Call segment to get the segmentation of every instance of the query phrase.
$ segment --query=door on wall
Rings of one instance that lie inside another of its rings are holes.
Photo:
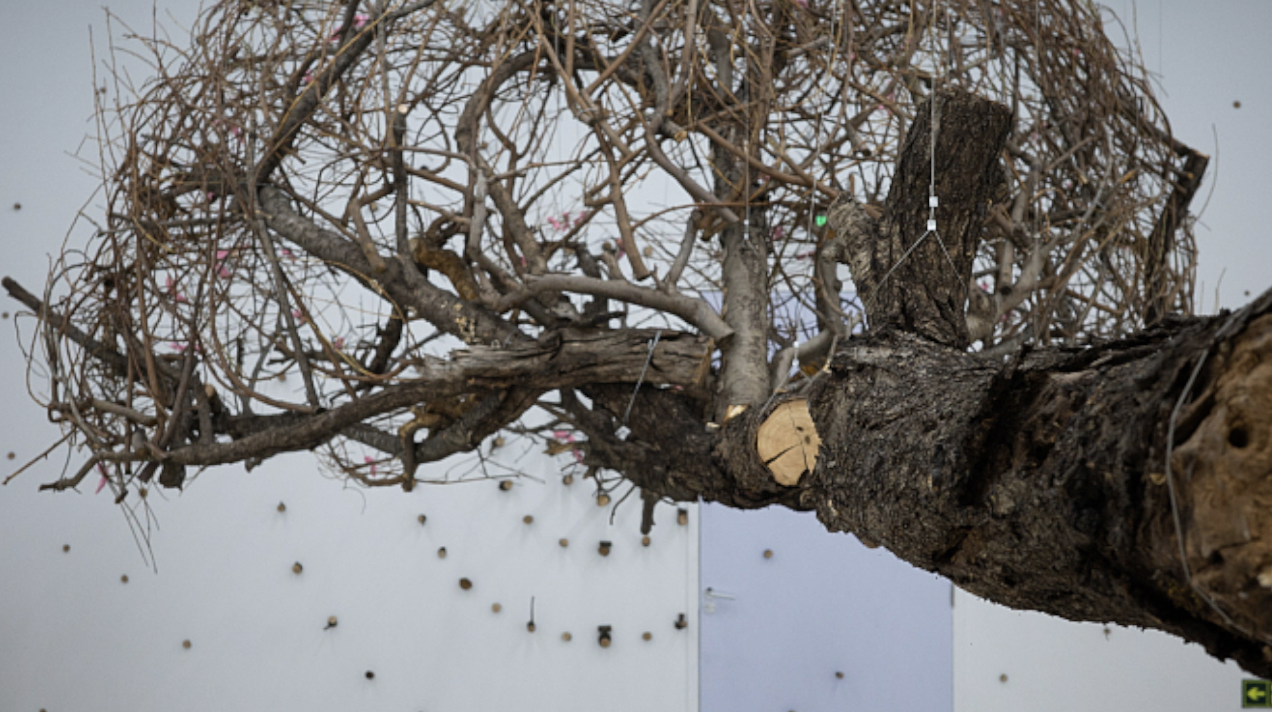
[[[950,583],[904,563],[883,549],[868,549],[850,535],[828,533],[812,515],[776,507],[746,512],[711,504],[700,507],[700,712],[859,710],[946,712],[952,710],[952,616]]]

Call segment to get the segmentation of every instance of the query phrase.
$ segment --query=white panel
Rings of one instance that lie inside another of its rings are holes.
[[[704,505],[701,545],[703,601],[700,675],[703,711],[767,710],[773,712],[827,710],[921,710],[935,712],[952,709],[950,583],[900,561],[883,549],[868,550],[850,535],[828,533],[812,515],[774,507],[756,511],[731,510],[717,505]]]
[[[690,504],[687,526],[677,525],[674,507],[660,506],[650,548],[640,545],[638,497],[629,498],[610,524],[610,509],[595,506],[590,481],[561,482],[574,460],[525,453],[511,442],[494,457],[532,475],[504,493],[492,482],[364,492],[323,477],[307,454],[279,459],[249,474],[233,466],[205,472],[180,493],[150,492],[156,574],[144,564],[125,520],[92,475],[80,493],[36,493],[36,486],[57,478],[63,455],[47,460],[0,489],[0,711],[132,710],[137,712],[255,710],[364,710],[693,711],[697,704],[697,510]],[[0,73],[4,133],[0,131],[0,271],[39,293],[48,265],[45,254],[57,252],[69,222],[96,184],[70,156],[91,129],[92,84],[86,28],[93,23],[98,54],[108,47],[99,0],[6,4],[0,47],[7,71]],[[28,396],[12,316],[0,321],[0,480],[58,437]],[[151,31],[152,0],[110,2],[140,35]],[[156,16],[170,27],[188,23],[197,1],[160,7]],[[472,457],[431,469],[427,475],[472,473]],[[613,626],[612,647],[598,646],[599,625]],[[536,633],[526,631],[531,596],[536,600]],[[12,313],[21,307],[0,295],[0,311]],[[614,543],[608,558],[597,552],[601,539]],[[688,614],[687,630],[673,627],[681,612]],[[83,243],[89,227],[83,225],[71,239]],[[472,590],[460,590],[460,577],[472,579]]]
[[[1128,710],[1153,710],[1157,712],[1218,712],[1241,709],[1241,679],[1250,677],[1232,663],[1223,664],[1207,656],[1203,649],[1159,632],[1087,623],[1075,623],[1034,612],[1016,612],[956,590],[954,613],[954,712],[1075,712],[1124,712]]]

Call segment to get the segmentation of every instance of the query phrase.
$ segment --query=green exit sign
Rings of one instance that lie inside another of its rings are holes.
[[[1272,681],[1247,679],[1242,681],[1242,708],[1272,708]]]

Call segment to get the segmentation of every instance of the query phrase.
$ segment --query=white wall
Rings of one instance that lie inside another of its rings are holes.
[[[206,471],[180,492],[150,491],[148,512],[135,492],[126,503],[138,518],[133,531],[92,474],[78,493],[38,493],[36,487],[59,477],[63,452],[0,488],[0,711],[181,710],[190,712],[236,710],[695,710],[697,702],[697,507],[689,506],[689,524],[680,527],[673,507],[660,506],[650,547],[640,545],[638,497],[628,500],[612,523],[569,458],[522,451],[514,440],[492,458],[527,474],[505,493],[492,481],[366,493],[322,476],[309,455],[288,456],[248,473],[235,466]],[[79,143],[91,129],[90,22],[99,55],[108,47],[98,0],[8,4],[0,28],[0,96],[0,256],[0,271],[39,293],[48,267],[45,255],[57,251],[72,217],[96,185],[68,151],[96,160],[92,146]],[[0,480],[53,442],[58,433],[26,395],[21,354],[13,328],[17,303],[0,297],[0,391]],[[150,31],[149,0],[110,4],[141,33]],[[472,456],[435,467],[430,474],[477,474]],[[150,570],[134,541],[134,531],[146,531],[158,571]],[[188,22],[196,2],[173,2],[175,22],[158,15],[171,28]],[[598,646],[597,627],[613,628],[611,647]],[[536,600],[536,633],[526,631],[531,596]],[[596,549],[602,539],[614,543],[608,558]],[[688,614],[687,630],[672,625],[681,612]],[[89,227],[80,226],[71,241],[84,242]],[[567,487],[561,475],[573,471],[578,479]],[[474,582],[471,591],[458,587],[461,576]],[[323,630],[332,614],[339,624]]]

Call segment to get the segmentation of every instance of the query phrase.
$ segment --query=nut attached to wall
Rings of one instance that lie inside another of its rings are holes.
[[[303,570],[303,565],[299,562],[295,562],[292,567],[293,574],[301,574]]]
[[[610,647],[612,640],[611,636],[612,626],[607,625],[598,626],[598,643],[602,648],[606,648]]]
[[[688,511],[682,507],[677,510],[677,520],[679,525],[684,526],[688,524]]]
[[[688,624],[686,615],[683,613],[679,613],[674,625],[677,630],[682,630],[686,628]]]
[[[647,536],[642,536],[641,541],[642,546],[648,547],[651,543],[651,537]]]
[[[508,491],[512,489],[513,485],[512,480],[502,480],[498,486],[501,491]]]
[[[470,579],[466,578],[461,578],[459,581],[459,585],[461,589],[465,590],[469,590],[474,586]]]
[[[612,546],[612,542],[608,541],[600,541],[598,548],[600,555],[605,556],[609,556]]]
[[[336,627],[338,623],[337,617],[333,615],[327,619],[327,625],[323,628],[326,630]]]
[[[447,554],[446,547],[443,546],[438,549],[437,554],[438,558],[442,558],[442,559],[446,558]]]

